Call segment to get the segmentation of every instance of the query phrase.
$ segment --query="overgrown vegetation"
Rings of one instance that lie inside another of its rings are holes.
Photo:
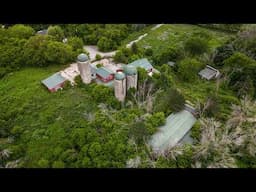
[[[6,29],[0,29],[0,58],[1,78],[9,72],[15,70],[25,67],[42,67],[52,65],[60,65],[67,64],[75,60],[78,53],[83,51],[83,45],[78,37],[71,37],[68,44],[64,44],[62,41],[63,35],[63,30],[58,26],[49,28],[49,35],[36,35],[34,29],[29,26],[23,25],[14,25]]]
[[[255,98],[256,94],[255,33],[253,28],[247,28],[237,34],[233,33],[239,30],[241,26],[225,25],[224,30],[212,30],[192,25],[164,25],[154,31],[148,30],[146,25],[83,24],[66,25],[13,25],[0,31],[0,167],[106,167],[177,167],[181,168],[200,167],[204,168],[237,167],[255,167],[256,107]],[[150,77],[144,69],[138,69],[138,90],[129,89],[124,105],[117,101],[111,88],[93,83],[89,85],[83,84],[80,77],[76,78],[76,87],[69,86],[55,93],[49,93],[39,81],[62,69],[64,65],[74,61],[77,55],[82,52],[84,44],[98,45],[101,50],[110,51],[118,48],[114,61],[126,64],[140,58],[146,57],[160,73]],[[196,107],[199,119],[192,129],[191,136],[194,140],[194,144],[178,145],[171,149],[166,151],[163,156],[154,156],[148,144],[148,140],[156,132],[158,127],[164,124],[167,116],[183,109],[185,102],[189,102]],[[223,75],[219,79],[210,81],[200,79],[198,72],[207,64],[211,64],[217,67]],[[145,28],[149,34],[130,48],[121,47],[127,43],[126,37],[130,34],[128,39],[135,34],[140,34]],[[35,31],[49,27],[47,35],[38,35]],[[168,66],[167,61],[174,61],[176,66]],[[63,43],[63,38],[68,38],[67,43]]]

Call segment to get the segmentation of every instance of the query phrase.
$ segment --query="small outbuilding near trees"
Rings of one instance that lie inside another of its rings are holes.
[[[59,74],[61,73],[56,73],[51,76],[41,81],[47,88],[50,92],[56,92],[57,90],[62,88],[67,80],[68,79],[66,79]]]
[[[216,69],[208,65],[204,68],[204,69],[199,72],[199,75],[203,78],[209,80],[218,78],[220,76],[220,72]]]

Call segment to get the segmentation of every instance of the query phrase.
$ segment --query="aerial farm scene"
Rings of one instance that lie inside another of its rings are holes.
[[[0,168],[7,168],[256,168],[256,24],[78,24],[0,24]]]

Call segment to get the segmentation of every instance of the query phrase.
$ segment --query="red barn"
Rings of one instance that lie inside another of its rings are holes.
[[[104,82],[108,82],[114,79],[114,74],[109,70],[103,67],[99,67],[101,68],[97,68],[96,71],[96,75],[100,80]]]
[[[60,73],[55,73],[55,74],[46,79],[42,80],[42,82],[47,88],[50,92],[55,92],[59,89],[61,89],[64,85],[67,79],[66,79],[59,74]]]

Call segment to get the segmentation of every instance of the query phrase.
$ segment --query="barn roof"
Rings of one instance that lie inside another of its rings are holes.
[[[111,74],[113,74],[111,71],[104,67],[101,67],[96,69],[96,74],[97,74],[102,77],[105,78],[106,78]]]
[[[153,68],[153,67],[149,61],[147,60],[149,59],[143,58],[144,59],[140,59],[133,62],[127,65],[132,65],[136,67],[136,68],[139,67],[143,68],[148,71],[149,70]]]
[[[185,110],[182,111],[177,113],[173,113],[169,116],[167,117],[165,125],[159,127],[159,131],[155,134],[153,135],[151,141],[150,139],[150,144],[155,152],[162,152],[167,149],[173,147],[184,138],[188,132],[192,127],[196,121],[196,119],[189,111]]]
[[[57,86],[57,85],[66,81],[66,79],[59,74],[61,73],[56,73],[51,76],[41,81],[48,89],[51,89]]]

